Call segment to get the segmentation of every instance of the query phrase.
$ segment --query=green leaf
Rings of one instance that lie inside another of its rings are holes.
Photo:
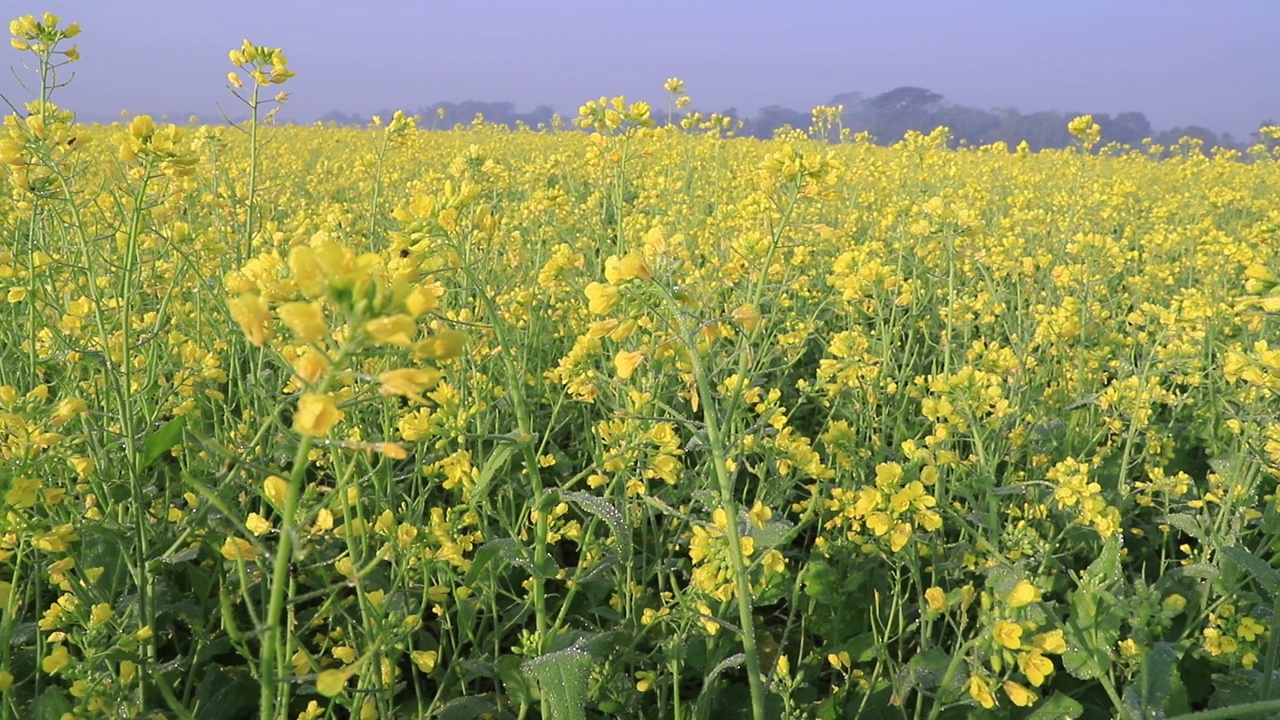
[[[917,689],[931,690],[939,687],[946,671],[950,664],[951,658],[942,649],[934,647],[924,653],[915,654],[895,679],[896,689],[900,697],[905,697],[911,691]]]
[[[65,715],[72,715],[73,706],[60,689],[51,686],[47,688],[36,701],[33,716],[38,720],[60,720]]]
[[[1068,650],[1062,656],[1065,669],[1074,677],[1084,680],[1098,679],[1111,668],[1111,650],[1119,639],[1122,611],[1115,599],[1103,591],[1092,591],[1083,586],[1070,594],[1071,615],[1063,630]]]
[[[1058,692],[1046,698],[1037,708],[1034,712],[1027,716],[1026,720],[1075,720],[1083,715],[1085,710],[1084,706],[1079,702],[1065,693]]]
[[[247,670],[241,667],[226,667],[215,665],[207,669],[196,693],[193,718],[197,720],[216,720],[220,718],[235,717],[239,716],[242,710],[256,702],[259,692],[258,683],[251,678]]]
[[[1221,571],[1216,567],[1212,565],[1201,563],[1197,563],[1191,565],[1174,567],[1167,570],[1163,575],[1161,579],[1175,580],[1179,578],[1187,577],[1210,581],[1217,580],[1221,575]]]
[[[707,694],[714,685],[714,682],[719,675],[727,670],[744,665],[746,660],[745,654],[738,653],[723,660],[714,667],[704,680],[702,689],[695,704],[695,717],[701,720],[710,717],[711,696]]]
[[[831,593],[835,582],[835,573],[829,564],[821,560],[811,560],[802,574],[804,581],[804,593],[811,598],[826,600]]]
[[[1098,557],[1086,569],[1080,582],[1081,587],[1090,590],[1103,588],[1121,581],[1119,541],[1116,536],[1112,536],[1105,543]]]
[[[1158,642],[1144,656],[1138,682],[1126,688],[1124,700],[1127,707],[1135,717],[1156,718],[1165,716],[1176,686],[1180,681],[1178,674],[1178,663],[1180,659],[1174,646],[1166,642]]]
[[[791,536],[795,528],[794,524],[785,519],[770,519],[762,529],[748,523],[748,533],[753,539],[757,550],[774,548],[786,542]]]
[[[496,473],[505,467],[509,461],[511,456],[518,446],[511,443],[506,443],[501,445],[490,455],[486,459],[481,468],[477,480],[468,497],[469,504],[474,507],[484,502],[489,487]]]
[[[193,545],[179,551],[168,555],[161,556],[160,561],[167,564],[177,564],[187,562],[194,559],[199,555],[200,547]]]
[[[1280,594],[1280,573],[1265,561],[1241,547],[1233,546],[1221,550],[1222,554],[1246,570],[1258,583],[1269,597],[1273,598]]]
[[[169,422],[147,435],[144,441],[140,469],[145,469],[170,451],[182,440],[186,417],[179,417]]]
[[[109,526],[101,524],[84,524],[81,539],[81,554],[77,561],[80,566],[88,568],[97,567],[104,568],[95,583],[98,590],[108,597],[117,597],[122,594],[129,583],[127,559],[133,548],[133,539]]]
[[[481,571],[495,561],[503,561],[504,564],[517,566],[535,577],[541,570],[543,577],[554,575],[558,568],[553,558],[546,556],[542,558],[544,567],[536,569],[527,556],[527,548],[513,538],[498,538],[485,543],[476,551],[473,562],[466,575],[466,584],[473,584]]]
[[[458,698],[445,705],[439,712],[437,716],[437,720],[472,720],[494,714],[498,710],[495,701],[487,696],[472,696]]]
[[[522,658],[514,655],[504,655],[494,664],[506,694],[512,703],[523,705],[531,705],[535,703],[537,698],[533,684],[530,679],[521,669]]]
[[[1081,630],[1088,630],[1093,628],[1096,622],[1097,600],[1093,593],[1078,590],[1072,592],[1069,599],[1071,608],[1070,624]]]
[[[1213,694],[1210,699],[1209,709],[1223,709],[1257,702],[1261,697],[1261,674],[1255,671],[1237,668],[1227,673],[1214,673],[1213,678]]]
[[[613,504],[602,498],[590,493],[578,491],[560,493],[563,498],[572,502],[585,511],[598,518],[607,525],[611,534],[614,538],[623,563],[630,563],[633,553],[631,530],[624,515]]]
[[[585,707],[587,696],[587,681],[594,661],[579,643],[569,648],[537,657],[524,664],[524,670],[536,680],[543,697],[548,701],[551,720],[585,720]]]
[[[1182,513],[1163,516],[1157,521],[1167,524],[1181,531],[1187,535],[1201,542],[1205,542],[1206,538],[1205,533],[1198,520],[1192,516]]]
[[[878,657],[881,645],[875,632],[865,632],[853,638],[847,647],[853,662],[860,663],[871,662]]]

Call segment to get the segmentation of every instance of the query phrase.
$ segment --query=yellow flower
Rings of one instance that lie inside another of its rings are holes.
[[[761,313],[754,305],[748,304],[744,304],[732,311],[731,318],[749,332],[754,331],[761,321]]]
[[[326,508],[321,508],[318,512],[310,530],[314,534],[324,533],[332,530],[334,523],[333,512]]]
[[[1040,594],[1037,588],[1027,580],[1023,579],[1018,582],[1007,598],[1007,604],[1012,608],[1019,608],[1030,604],[1039,600]]]
[[[629,379],[632,375],[637,367],[644,361],[645,357],[644,353],[640,351],[620,351],[615,355],[614,362],[617,375],[620,379],[625,380]]]
[[[1016,650],[1022,647],[1021,637],[1023,633],[1023,628],[1016,623],[1002,620],[997,622],[993,631],[993,635],[997,644],[1009,649]]]
[[[334,425],[344,417],[344,412],[337,408],[335,401],[329,394],[307,392],[300,397],[293,421],[294,430],[305,436],[318,437],[326,436]]]
[[[256,536],[261,537],[272,529],[272,523],[261,515],[255,512],[251,512],[246,519],[245,524],[246,528]]]
[[[643,693],[651,690],[657,677],[657,673],[650,671],[639,671],[636,673],[637,681],[635,685],[637,691]]]
[[[890,534],[890,548],[892,552],[897,552],[903,549],[909,541],[912,535],[912,526],[908,523],[897,523]]]
[[[316,678],[316,690],[322,695],[326,697],[333,697],[342,693],[349,677],[351,673],[349,671],[336,669],[329,669],[321,672]]]
[[[73,457],[68,460],[68,463],[76,474],[79,479],[83,480],[87,478],[90,473],[94,470],[95,466],[93,459],[82,457]]]
[[[758,528],[764,528],[773,515],[772,510],[757,500],[748,512],[748,516],[751,524]]]
[[[975,674],[970,676],[968,683],[968,691],[971,697],[985,709],[990,709],[995,707],[996,701],[988,683],[980,676]]]
[[[10,487],[6,492],[4,498],[5,503],[16,509],[20,509],[32,507],[37,503],[39,491],[41,486],[39,480],[23,478],[17,478],[11,481]]]
[[[875,483],[877,487],[886,490],[897,486],[901,479],[903,474],[903,468],[899,463],[893,462],[880,463],[875,469]]]
[[[87,404],[83,400],[73,397],[69,397],[61,401],[52,414],[50,421],[50,425],[57,427],[84,413],[88,408]]]
[[[940,587],[932,586],[926,590],[924,594],[929,610],[933,612],[940,613],[946,612],[947,606],[946,594]]]
[[[1241,619],[1236,632],[1237,636],[1243,640],[1250,642],[1255,641],[1266,629],[1264,625],[1254,618],[1246,616]]]
[[[241,538],[233,537],[229,537],[224,541],[220,551],[224,558],[234,561],[238,560],[251,561],[257,559],[259,555],[258,549],[251,543]]]
[[[775,549],[771,549],[766,552],[761,561],[764,568],[771,573],[781,573],[785,571],[785,559],[781,552]]]
[[[415,286],[405,298],[405,308],[414,317],[430,312],[438,306],[439,299],[443,293],[443,289],[438,286]]]
[[[12,674],[6,671],[0,671],[0,693],[7,691],[12,685],[14,678]]]
[[[262,346],[271,334],[271,315],[267,308],[266,304],[260,296],[252,293],[243,293],[227,302],[231,316],[240,326],[247,340],[255,346]]]
[[[373,450],[395,460],[402,460],[408,458],[408,452],[402,444],[395,442],[379,442],[372,445]]]
[[[613,255],[607,258],[605,264],[605,278],[612,285],[617,285],[632,279],[650,279],[652,274],[644,258],[637,253],[631,253],[620,259]]]
[[[438,360],[450,359],[460,356],[466,340],[466,335],[458,331],[450,330],[441,330],[436,332],[429,337],[416,343],[413,348],[415,356],[423,359]]]
[[[417,332],[417,323],[411,316],[404,314],[399,314],[392,316],[370,320],[365,325],[365,330],[376,342],[405,347],[412,343],[411,337]]]
[[[320,381],[329,368],[330,363],[327,357],[314,347],[308,346],[303,348],[296,358],[292,362],[292,367],[299,379],[308,384],[313,385]]]
[[[1003,689],[1005,693],[1016,706],[1023,707],[1029,707],[1035,703],[1037,699],[1036,694],[1023,686],[1011,680],[1006,680],[1003,684]]]
[[[620,299],[620,294],[616,287],[596,282],[592,282],[586,287],[584,292],[588,299],[590,312],[599,315],[606,315],[616,306]]]
[[[379,393],[385,397],[396,396],[402,396],[424,402],[420,394],[434,387],[444,375],[436,369],[404,368],[383,372],[378,377],[380,382]]]
[[[311,700],[303,711],[297,716],[297,720],[318,720],[325,712],[324,708],[320,706],[317,701]]]
[[[54,646],[49,655],[42,659],[41,664],[41,668],[46,674],[53,675],[57,674],[70,665],[71,661],[68,651],[65,645],[59,644]]]
[[[115,615],[110,603],[98,603],[91,606],[90,619],[90,627],[96,627],[104,623]]]
[[[77,538],[70,523],[55,527],[52,531],[35,536],[33,543],[36,548],[49,553],[65,552],[69,549],[70,543]]]
[[[719,622],[715,619],[715,615],[710,607],[703,603],[699,603],[696,607],[699,614],[698,620],[708,635],[714,636],[720,631],[721,627]]]
[[[1066,652],[1066,645],[1062,629],[1056,629],[1034,636],[1032,642],[1033,646],[1048,654],[1062,654]]]
[[[881,536],[888,532],[892,526],[892,519],[887,513],[881,512],[874,512],[868,516],[865,522],[867,527],[877,536]]]
[[[1037,648],[1019,654],[1017,661],[1019,668],[1033,686],[1040,687],[1048,676],[1053,672],[1054,668],[1053,662],[1042,654],[1041,649]]]
[[[278,510],[283,509],[287,490],[287,483],[283,478],[273,475],[267,478],[263,483],[263,494],[274,507]]]
[[[315,250],[308,246],[296,246],[289,251],[288,263],[292,276],[299,289],[307,298],[317,298],[322,296],[327,292],[328,286],[324,267],[321,264]],[[239,79],[234,73],[230,73],[228,78],[235,77],[234,83],[239,88]]]
[[[317,342],[322,340],[327,336],[329,331],[322,308],[316,302],[290,302],[277,307],[277,314],[280,318],[290,329],[298,339],[307,342]]]

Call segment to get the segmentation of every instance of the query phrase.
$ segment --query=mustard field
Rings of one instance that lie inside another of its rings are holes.
[[[474,119],[381,118],[360,129],[275,123],[292,72],[280,50],[246,44],[232,51],[228,88],[251,121],[178,127],[142,115],[90,128],[56,103],[78,28],[49,15],[13,21],[13,45],[38,73],[0,134],[0,718],[1004,718],[1236,718],[1280,715],[1277,479],[1280,475],[1280,152],[1274,127],[1246,154],[1199,146],[1103,148],[1091,117],[1072,122],[1075,148],[951,147],[945,128],[884,146],[839,125],[839,108],[816,108],[813,123],[768,141],[734,138],[730,122],[690,112],[682,83],[668,80],[669,109],[602,97],[552,128],[509,130]]]

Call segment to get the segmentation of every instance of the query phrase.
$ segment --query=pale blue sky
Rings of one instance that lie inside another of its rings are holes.
[[[244,39],[284,48],[296,73],[287,116],[308,121],[329,110],[368,114],[381,109],[426,106],[439,100],[511,100],[523,111],[543,102],[571,114],[582,101],[607,93],[661,99],[661,83],[672,75],[684,78],[697,107],[713,112],[734,106],[747,113],[770,103],[806,110],[842,92],[860,91],[869,96],[903,85],[926,86],[956,103],[984,107],[1097,112],[1144,111],[1157,129],[1193,123],[1246,136],[1263,118],[1280,116],[1280,0],[1071,0],[900,0],[896,2],[651,0],[644,2],[376,1],[172,0],[10,1],[10,13],[51,11],[80,22],[82,61],[62,103],[84,113],[195,111],[212,120],[216,102],[225,101],[226,52]],[[0,92],[21,98],[11,78],[2,79]]]

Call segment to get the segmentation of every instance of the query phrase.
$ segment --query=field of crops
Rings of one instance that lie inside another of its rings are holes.
[[[945,129],[882,147],[841,129],[834,109],[815,110],[815,125],[768,142],[735,138],[722,120],[685,114],[681,84],[669,81],[670,111],[601,98],[558,128],[508,130],[475,122],[442,132],[399,114],[360,128],[275,126],[269,115],[291,73],[279,52],[247,44],[231,53],[229,85],[255,119],[240,126],[176,127],[138,116],[109,127],[80,127],[49,93],[76,29],[48,17],[19,19],[9,28],[38,76],[38,98],[6,120],[0,139],[0,609],[0,717],[319,718],[896,718],[1259,717],[1280,714],[1277,478],[1280,474],[1280,289],[1280,153],[1264,143],[1242,156],[1198,147],[1099,148],[1089,117],[1071,124],[1079,146],[1066,151],[949,147]]]

